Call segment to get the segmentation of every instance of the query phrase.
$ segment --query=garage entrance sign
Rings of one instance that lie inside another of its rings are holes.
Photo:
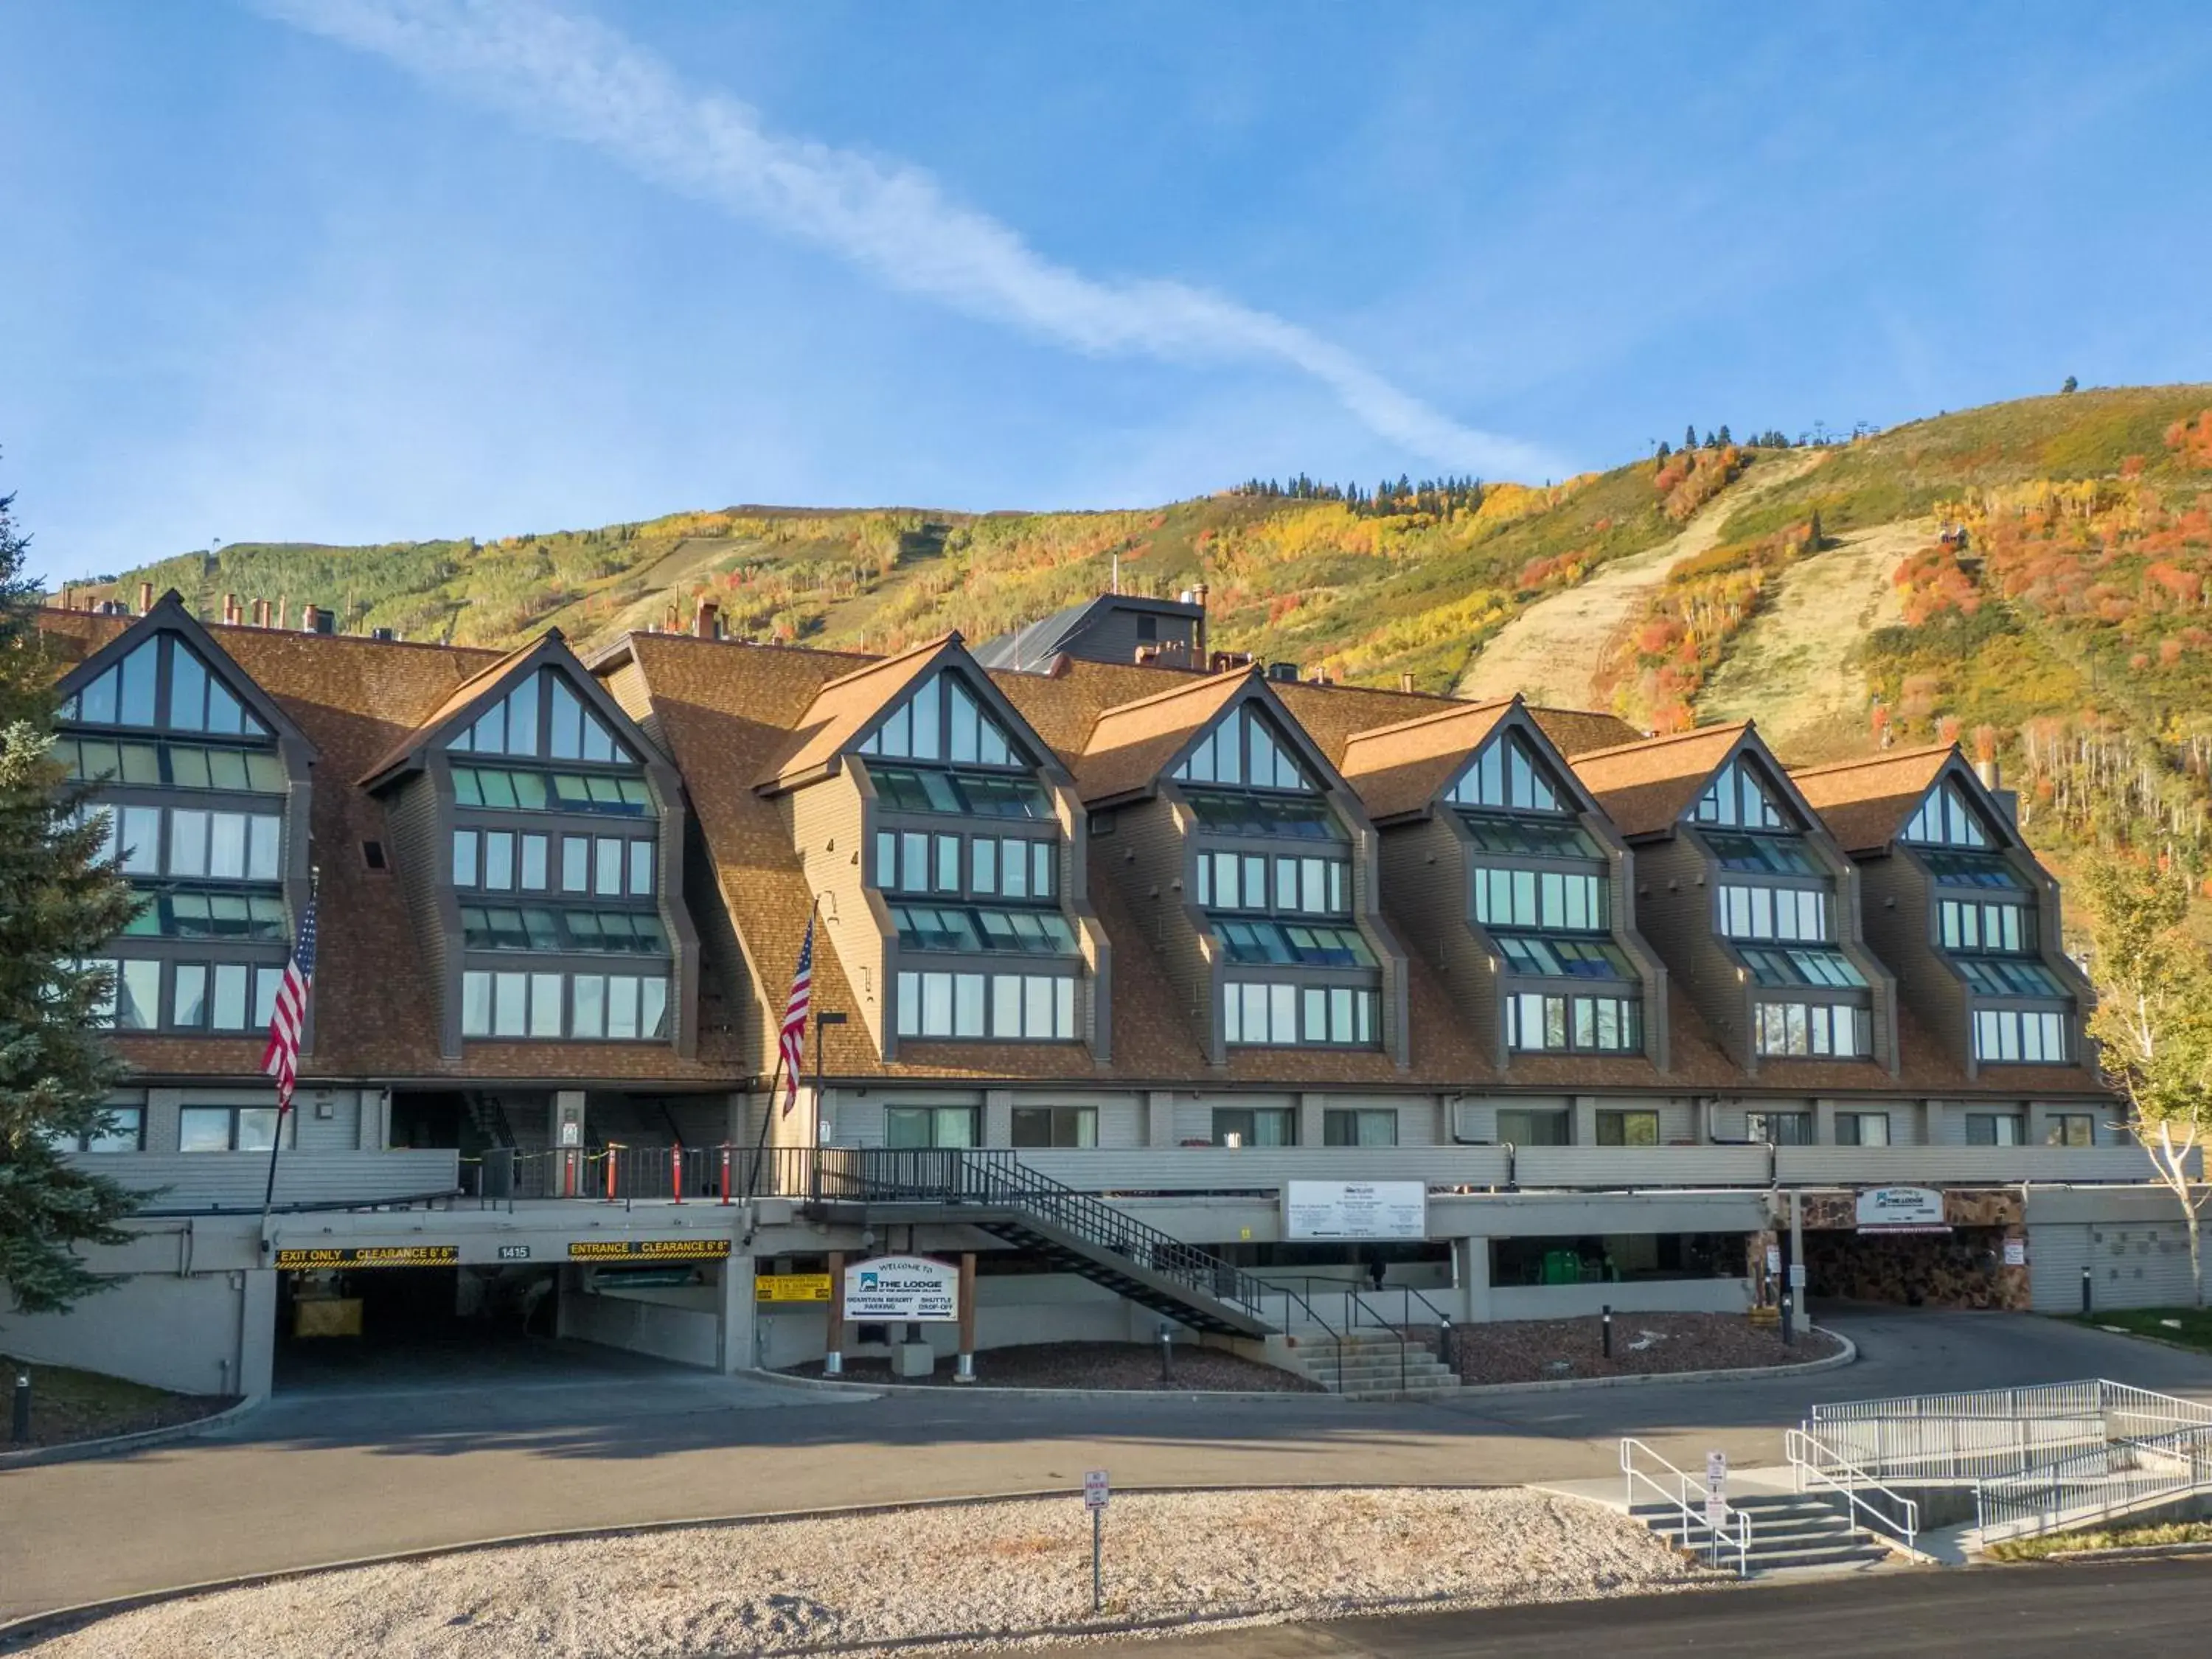
[[[1856,1196],[1856,1216],[1857,1230],[1862,1232],[1905,1233],[1949,1233],[1952,1230],[1945,1219],[1943,1194],[1934,1189],[1905,1187],[1892,1187],[1862,1190]]]

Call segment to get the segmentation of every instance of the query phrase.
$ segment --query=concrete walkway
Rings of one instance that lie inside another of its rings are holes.
[[[666,1368],[444,1389],[420,1380],[282,1397],[226,1434],[118,1459],[0,1474],[0,1620],[82,1601],[246,1574],[531,1533],[1077,1486],[1085,1468],[1107,1467],[1120,1486],[1231,1484],[1520,1484],[1614,1477],[1620,1436],[1637,1434],[1686,1470],[1717,1446],[1742,1470],[1779,1460],[1782,1432],[1815,1400],[2105,1376],[2212,1398],[2212,1359],[2025,1316],[1854,1310],[1827,1316],[1861,1346],[1858,1365],[1807,1378],[1488,1396],[1443,1405],[1361,1405],[1310,1395],[1227,1403],[1153,1396],[1071,1401],[927,1391],[859,1402]]]

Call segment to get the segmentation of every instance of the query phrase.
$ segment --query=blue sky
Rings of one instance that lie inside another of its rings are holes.
[[[1618,463],[1686,424],[1847,428],[2083,383],[2212,380],[2211,22],[2200,6],[1735,8],[936,3],[738,6],[592,0],[288,0],[155,6],[140,0],[14,0],[0,9],[0,476],[49,575],[102,572],[222,539],[354,541],[545,530],[741,501],[1045,507],[1147,504],[1300,468],[1334,479],[1449,470],[1528,477]]]

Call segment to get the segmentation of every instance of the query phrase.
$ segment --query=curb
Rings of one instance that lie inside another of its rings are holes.
[[[1004,1398],[1105,1401],[1135,1400],[1222,1401],[1244,1402],[1307,1401],[1342,1398],[1325,1390],[1250,1390],[1057,1389],[975,1384],[866,1383],[793,1376],[781,1373],[749,1370],[736,1373],[757,1381],[797,1390],[867,1399],[943,1395],[958,1397],[988,1395]]]
[[[173,1601],[368,1567],[431,1560],[511,1547],[636,1536],[699,1529],[958,1509],[990,1504],[1071,1498],[1080,1495],[1080,1488],[1065,1486],[874,1504],[726,1515],[512,1534],[454,1544],[362,1556],[178,1585],[30,1613],[0,1624],[0,1652],[13,1651],[21,1642],[72,1630],[127,1612]],[[1116,1489],[1120,1496],[1258,1492],[1466,1491],[1525,1490],[1510,1483],[1452,1481],[1414,1487],[1339,1483],[1285,1486],[1221,1485],[1135,1486]],[[970,1638],[957,1634],[843,1645],[867,1650],[1018,1638],[1000,1633]],[[1124,1625],[1067,1626],[1071,1632],[1113,1635]],[[832,1645],[795,1652],[836,1652],[842,1649]],[[1156,1626],[1137,1620],[1125,1628],[1140,1630]],[[1166,1627],[1188,1621],[1166,1620]]]
[[[0,1472],[119,1455],[198,1437],[235,1422],[263,1403],[263,1397],[250,1397],[204,1418],[128,1434],[0,1454]]]
[[[2197,1542],[2059,1552],[2024,1561],[1993,1561],[1991,1565],[2008,1566],[2031,1566],[2042,1564],[2063,1565],[2212,1555],[2212,1540]]]
[[[1485,1397],[1510,1394],[1566,1391],[1586,1389],[1768,1379],[1809,1375],[1842,1368],[1854,1363],[1859,1355],[1855,1344],[1842,1333],[1812,1326],[1843,1344],[1839,1351],[1823,1358],[1781,1365],[1666,1373],[1638,1373],[1606,1376],[1479,1385],[1462,1385],[1455,1397]]]

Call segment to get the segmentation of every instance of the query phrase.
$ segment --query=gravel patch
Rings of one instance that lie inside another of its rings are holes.
[[[1016,1388],[1176,1392],[1216,1390],[1253,1392],[1319,1392],[1319,1385],[1286,1370],[1219,1350],[1177,1344],[1173,1352],[1171,1380],[1162,1380],[1158,1347],[1142,1343],[1066,1342],[1013,1346],[978,1352],[975,1364],[977,1385]],[[888,1359],[847,1358],[842,1380],[884,1386],[953,1386],[953,1361],[944,1358],[930,1376],[911,1379],[893,1376]],[[821,1361],[785,1369],[783,1375],[816,1378],[823,1376]]]
[[[439,1659],[645,1659],[860,1650],[937,1639],[962,1645],[1066,1637],[1128,1621],[1243,1617],[1272,1621],[1338,1616],[1390,1602],[1479,1606],[1659,1591],[1717,1581],[1625,1518],[1595,1505],[1534,1492],[1393,1489],[1119,1495],[1105,1520],[1105,1607],[1094,1618],[1090,1603],[1090,1523],[1078,1496],[514,1547],[284,1580],[128,1612],[38,1644],[41,1659],[158,1654],[164,1659],[312,1659],[372,1652]]]
[[[1753,1325],[1741,1315],[1675,1313],[1646,1314],[1614,1314],[1613,1358],[1602,1354],[1601,1319],[1596,1316],[1548,1321],[1512,1321],[1457,1326],[1454,1333],[1459,1376],[1467,1383],[1496,1383],[1773,1366],[1815,1361],[1841,1352],[1841,1340],[1824,1330],[1800,1330],[1796,1346],[1784,1346],[1778,1331]]]

